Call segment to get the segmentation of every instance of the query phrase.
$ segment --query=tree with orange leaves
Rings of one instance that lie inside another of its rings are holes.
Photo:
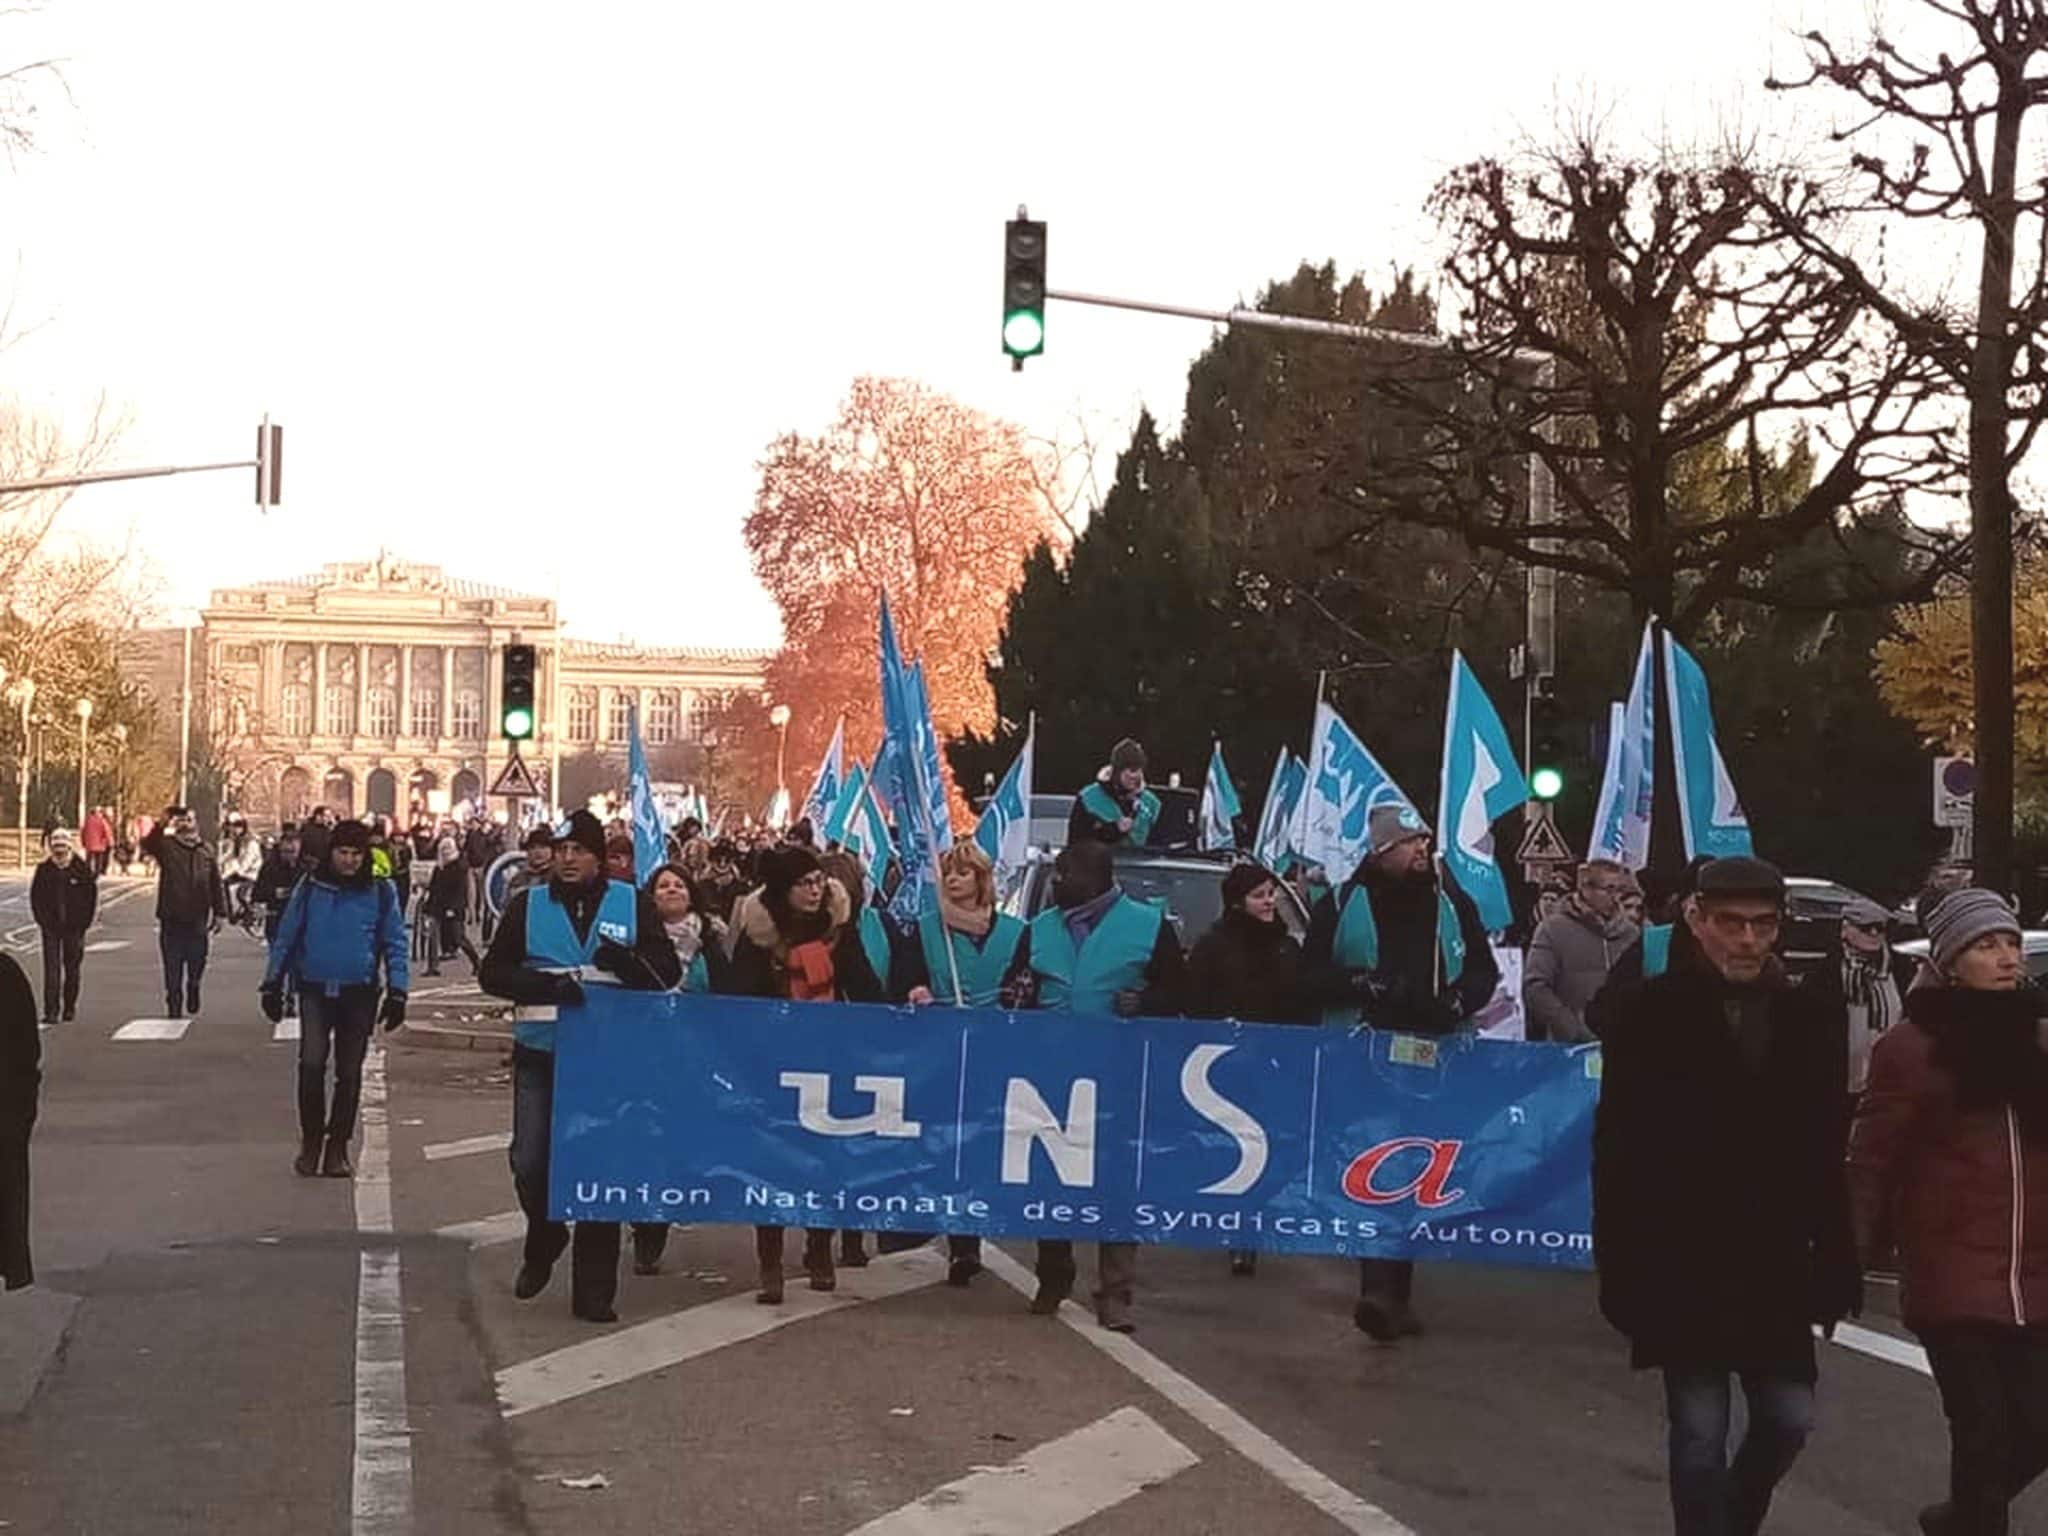
[[[846,717],[848,751],[865,759],[879,742],[877,624],[880,595],[887,590],[906,655],[923,661],[937,730],[942,738],[991,730],[995,711],[986,669],[1025,559],[1043,541],[1062,546],[1067,534],[1046,494],[1049,467],[1020,430],[913,381],[864,377],[855,381],[834,422],[817,438],[790,433],[772,443],[760,465],[761,483],[743,530],[755,572],[780,607],[786,643],[767,671],[768,692],[793,710],[788,740],[792,795],[800,797],[840,715]]]

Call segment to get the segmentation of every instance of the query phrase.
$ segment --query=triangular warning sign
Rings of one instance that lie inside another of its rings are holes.
[[[1569,864],[1575,862],[1575,856],[1564,842],[1555,825],[1551,808],[1544,804],[1526,832],[1517,855],[1517,861],[1526,864]]]
[[[539,798],[541,792],[525,762],[520,757],[514,756],[506,764],[489,791],[490,795],[520,798]]]

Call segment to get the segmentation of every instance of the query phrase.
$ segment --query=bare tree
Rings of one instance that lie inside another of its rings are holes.
[[[1975,804],[1974,855],[1982,882],[2000,890],[2011,885],[2015,780],[2013,684],[2014,475],[2048,414],[2048,259],[2048,185],[2039,144],[2039,109],[2048,104],[2048,5],[2041,0],[1922,0],[1915,12],[1931,31],[1924,46],[1902,46],[1881,31],[1846,48],[1816,31],[1807,35],[1809,71],[1799,79],[1769,82],[1778,90],[1825,86],[1846,94],[1858,113],[1834,138],[1849,145],[1853,181],[1822,221],[1803,220],[1787,209],[1779,223],[1806,254],[1823,261],[1844,289],[1885,319],[1903,346],[1966,403],[1972,551],[1971,625],[1978,787]],[[1856,249],[1852,236],[1899,219],[1975,233],[1980,242],[1974,302],[1939,290],[1915,293]],[[1873,146],[1889,134],[1904,141],[1896,158]]]

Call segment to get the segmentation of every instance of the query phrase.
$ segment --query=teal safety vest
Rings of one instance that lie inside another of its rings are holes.
[[[688,993],[707,993],[711,990],[708,963],[701,947],[685,971],[679,990]],[[707,936],[705,942],[716,942]]]
[[[1649,926],[1642,933],[1643,971],[1644,979],[1653,979],[1664,974],[1668,971],[1673,931],[1671,924]]]
[[[930,988],[936,1003],[955,1004],[954,970],[957,966],[959,986],[967,1007],[993,1007],[999,1005],[1002,985],[1012,965],[1025,928],[1018,918],[997,912],[987,936],[978,943],[970,936],[953,934],[945,928],[938,913],[927,913],[920,919],[919,932]]]
[[[1031,924],[1031,967],[1038,979],[1040,1006],[1085,1014],[1111,1015],[1116,993],[1142,987],[1164,918],[1163,910],[1124,895],[1111,905],[1077,953],[1062,910],[1056,907],[1041,913]]]
[[[632,885],[609,879],[587,936],[579,939],[565,909],[558,903],[547,885],[536,885],[528,889],[525,928],[526,962],[531,967],[566,971],[591,964],[602,940],[631,948],[637,941],[637,897]],[[548,1052],[554,1049],[555,1021],[520,1019],[515,1015],[515,1043]]]
[[[1332,959],[1335,965],[1347,970],[1375,971],[1379,962],[1379,934],[1369,895],[1362,885],[1354,885],[1344,899],[1333,944]],[[1448,893],[1439,885],[1437,909],[1437,942],[1442,959],[1445,985],[1455,984],[1461,977],[1467,952],[1456,910]],[[1359,1022],[1359,1011],[1354,1005],[1325,1010],[1324,1024],[1346,1028]]]
[[[890,936],[884,921],[877,909],[870,906],[862,908],[859,920],[859,933],[863,951],[886,996],[888,991],[892,969]]]
[[[1133,824],[1122,840],[1132,846],[1146,846],[1161,811],[1161,802],[1149,789],[1142,790],[1130,815]],[[1089,784],[1080,795],[1081,804],[1093,816],[1113,828],[1125,817],[1126,813],[1102,783],[1098,781]]]

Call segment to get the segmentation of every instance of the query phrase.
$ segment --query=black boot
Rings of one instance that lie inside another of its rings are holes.
[[[172,1020],[180,1020],[183,1016],[183,1000],[177,992],[167,993],[166,1004],[166,1018]]]
[[[319,1175],[323,1138],[321,1131],[303,1134],[301,1150],[293,1165],[296,1173],[302,1177],[313,1177]]]
[[[187,984],[185,999],[186,1010],[192,1017],[198,1018],[201,1008],[201,995],[199,986],[196,982]]]
[[[323,1176],[333,1178],[350,1178],[354,1174],[349,1152],[348,1138],[344,1136],[330,1136],[326,1139],[321,1171]]]

